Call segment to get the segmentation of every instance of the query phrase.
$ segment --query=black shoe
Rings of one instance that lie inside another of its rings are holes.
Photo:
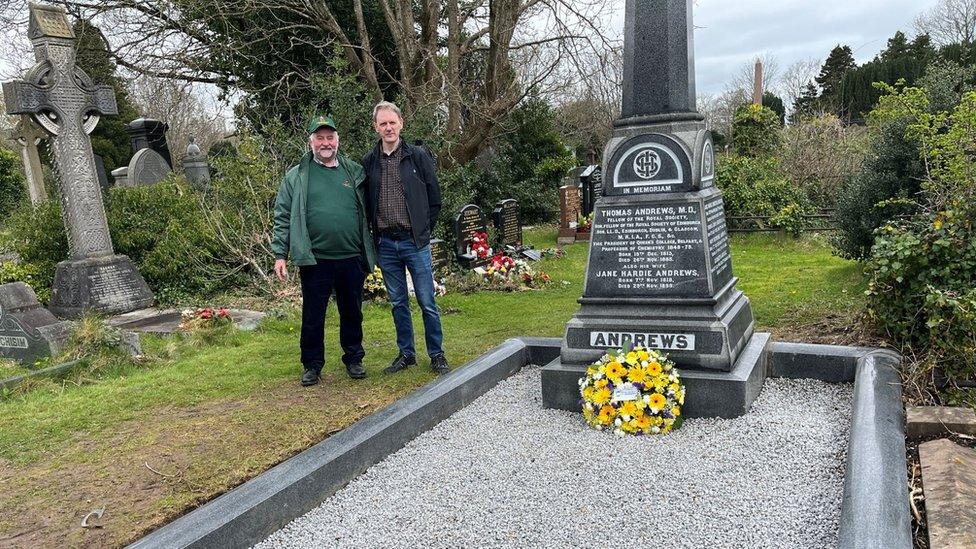
[[[430,366],[433,371],[440,375],[446,374],[450,372],[451,368],[448,363],[445,356],[442,354],[431,358],[431,362]]]
[[[398,372],[407,368],[408,366],[416,364],[416,358],[413,356],[409,356],[399,353],[397,357],[393,361],[390,366],[384,369],[384,373],[391,374]]]
[[[347,372],[350,378],[355,379],[364,379],[366,376],[366,371],[361,363],[355,363],[353,364],[346,365]]]
[[[313,368],[306,368],[303,373],[301,380],[301,385],[306,387],[316,385],[320,380],[320,372]]]

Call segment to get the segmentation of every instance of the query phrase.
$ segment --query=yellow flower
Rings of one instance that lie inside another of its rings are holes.
[[[588,386],[583,389],[582,395],[585,401],[592,401],[595,390],[593,387]]]
[[[626,358],[626,362],[631,365],[633,365],[637,364],[638,358],[638,356],[636,352],[630,351],[632,352],[627,353]]]
[[[609,382],[606,378],[602,378],[594,382],[594,386],[598,389],[606,388]]]
[[[612,396],[610,390],[604,387],[595,391],[592,397],[593,402],[598,405],[603,405],[608,404]]]
[[[669,391],[676,395],[679,393],[680,389],[680,385],[677,383],[671,383],[668,387]]]
[[[616,383],[619,383],[622,378],[627,375],[628,371],[625,367],[618,362],[611,362],[607,367],[606,373],[607,377]]]
[[[638,409],[636,405],[633,401],[626,401],[620,406],[619,410],[619,414],[623,416],[635,417],[638,413]]]
[[[644,383],[647,377],[647,373],[645,369],[639,366],[635,366],[630,369],[628,374],[628,378],[631,382],[638,383]]]
[[[604,424],[608,424],[613,421],[616,416],[616,409],[609,405],[604,405],[600,410],[598,418],[600,422]]]
[[[642,361],[646,361],[648,360],[650,355],[644,350],[642,350],[638,352],[638,358]]]
[[[652,376],[659,376],[662,372],[662,367],[660,363],[656,361],[649,363],[648,369],[648,373]]]
[[[672,415],[676,418],[680,416],[681,412],[680,407],[678,406],[673,406],[671,410]]]
[[[647,416],[640,416],[642,417],[635,418],[634,422],[636,427],[642,431],[646,431],[650,428],[651,424],[651,419]]]
[[[662,395],[658,393],[653,393],[655,394],[650,395],[650,407],[654,409],[662,409],[666,403],[666,398]]]

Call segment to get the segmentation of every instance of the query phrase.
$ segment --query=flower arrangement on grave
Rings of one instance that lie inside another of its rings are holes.
[[[387,293],[381,270],[378,266],[366,277],[364,284],[364,299],[369,300],[386,298]]]
[[[471,236],[469,248],[474,257],[481,259],[487,258],[492,253],[488,243],[488,236],[486,232],[480,231],[475,231]]]
[[[587,233],[591,231],[593,219],[593,213],[589,213],[591,214],[585,216],[581,215],[578,216],[577,227],[577,232],[583,233]]]
[[[684,402],[685,389],[681,382],[679,373],[674,364],[665,354],[642,347],[635,347],[629,350],[610,350],[587,369],[586,375],[579,380],[580,390],[583,401],[583,415],[589,425],[599,430],[610,430],[619,436],[632,435],[665,434],[679,427],[683,421],[680,409]]]
[[[524,288],[533,288],[550,283],[552,278],[544,272],[537,272],[532,269],[528,262],[523,259],[515,259],[503,253],[494,255],[483,273],[484,280],[490,286],[496,286],[501,289],[512,290]]]
[[[195,309],[186,309],[181,312],[181,322],[177,328],[182,331],[192,331],[197,329],[218,327],[232,324],[233,320],[228,310],[222,307],[218,308],[207,307]]]

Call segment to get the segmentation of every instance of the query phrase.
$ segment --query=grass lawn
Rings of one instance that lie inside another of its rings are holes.
[[[0,546],[101,546],[127,543],[375,411],[435,378],[425,363],[392,377],[379,372],[396,355],[394,331],[388,306],[375,302],[364,307],[367,380],[349,381],[340,365],[334,312],[330,312],[327,333],[328,360],[322,384],[307,390],[299,387],[298,341],[299,315],[292,309],[267,321],[257,332],[224,335],[209,345],[197,340],[153,339],[145,344],[146,363],[85,384],[74,380],[40,383],[31,390],[0,402]],[[751,298],[758,327],[783,337],[809,332],[821,338],[843,332],[863,303],[863,285],[858,265],[833,257],[823,242],[764,235],[733,237],[733,263],[742,288]],[[440,298],[448,359],[459,366],[508,338],[518,336],[561,336],[581,294],[587,247],[582,244],[567,247],[566,258],[543,261],[539,268],[551,274],[554,283],[543,292],[452,294]],[[526,240],[541,248],[555,243],[555,229],[529,230]],[[104,506],[105,512],[96,529],[81,528],[82,517]],[[417,330],[418,351],[423,348],[423,336]],[[417,308],[414,326],[422,328]]]

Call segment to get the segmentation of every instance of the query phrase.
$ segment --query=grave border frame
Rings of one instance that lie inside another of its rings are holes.
[[[366,470],[529,364],[543,365],[558,360],[562,338],[512,338],[447,375],[433,381],[387,407],[360,420],[349,427],[130,544],[129,548],[184,548],[249,547],[314,508]],[[830,383],[854,383],[854,397],[837,547],[912,547],[911,521],[907,497],[904,415],[898,369],[902,357],[888,349],[774,342],[769,346],[770,377],[811,378]]]

